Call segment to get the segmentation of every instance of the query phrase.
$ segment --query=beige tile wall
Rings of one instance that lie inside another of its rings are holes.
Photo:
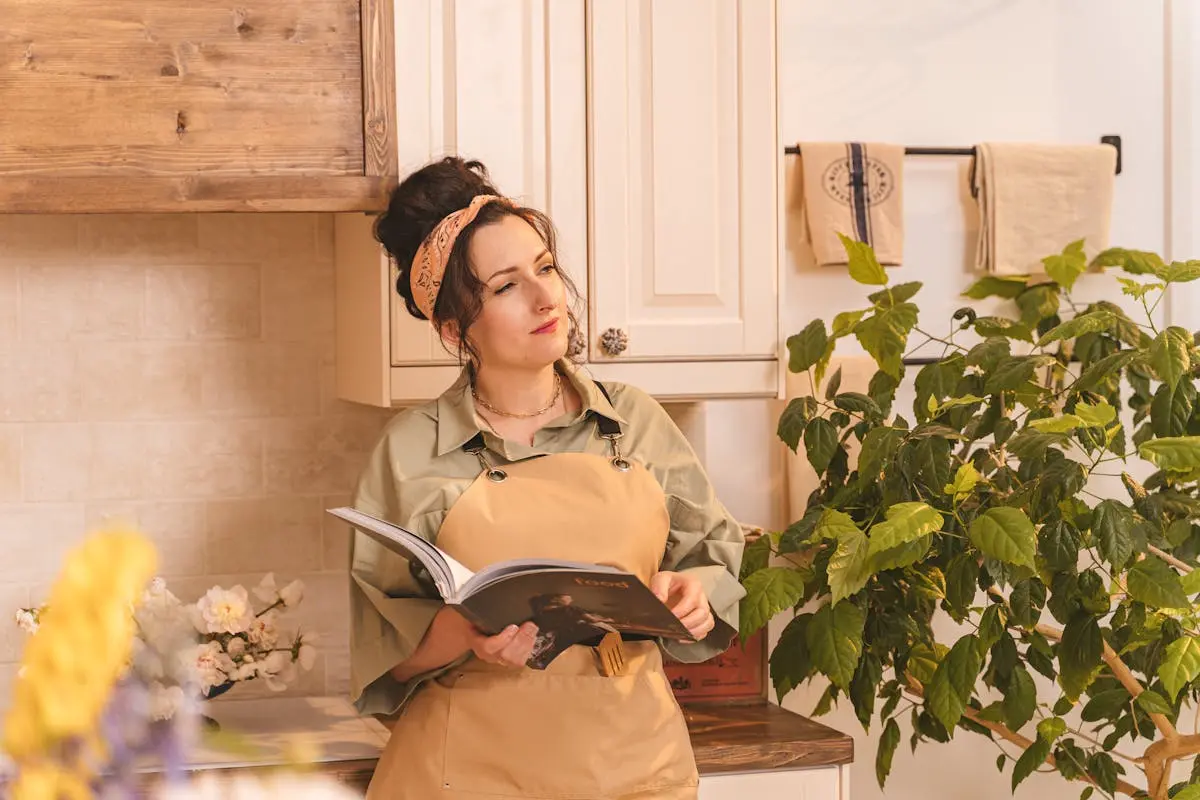
[[[344,693],[347,680],[345,534],[322,510],[346,499],[367,450],[392,412],[355,406],[333,397],[332,219],[327,215],[204,215],[51,217],[0,216],[0,574],[0,708],[5,707],[22,640],[11,621],[11,609],[43,598],[66,549],[107,518],[134,519],[159,546],[161,573],[178,594],[190,600],[214,584],[255,583],[269,569],[282,581],[302,577],[309,591],[294,621],[322,633],[323,658],[294,688],[299,693]],[[228,696],[258,693],[246,685]]]

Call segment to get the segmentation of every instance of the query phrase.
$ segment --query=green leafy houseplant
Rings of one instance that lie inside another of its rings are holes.
[[[1153,253],[1111,249],[1088,262],[1080,241],[1043,261],[1048,280],[991,276],[974,283],[965,296],[1011,300],[1011,316],[980,316],[970,307],[955,312],[951,333],[936,337],[919,326],[918,282],[891,285],[870,248],[844,238],[852,278],[876,288],[868,308],[813,322],[788,341],[790,371],[809,374],[813,394],[792,399],[779,419],[778,434],[794,452],[802,447],[819,480],[802,518],[746,548],[741,635],[746,638],[783,610],[793,612],[770,656],[770,674],[779,699],[818,674],[830,682],[814,714],[846,696],[865,728],[877,717],[882,728],[875,769],[883,787],[901,738],[901,715],[911,720],[913,749],[922,741],[946,742],[961,728],[1004,742],[998,768],[1011,766],[1012,788],[1047,764],[1068,779],[1086,781],[1083,795],[1200,799],[1200,766],[1192,766],[1190,780],[1172,785],[1172,765],[1200,754],[1200,735],[1179,733],[1176,726],[1200,695],[1200,571],[1192,571],[1200,551],[1200,407],[1193,378],[1200,373],[1198,336],[1179,327],[1156,328],[1153,314],[1170,285],[1200,279],[1200,261],[1166,263]],[[1077,302],[1070,292],[1088,268],[1120,268],[1122,290],[1144,308],[1146,321],[1133,319],[1114,302]],[[838,339],[854,336],[878,366],[866,392],[840,391],[840,369],[827,376]],[[904,355],[933,345],[942,354],[915,374],[913,408],[892,409],[905,372]],[[944,612],[964,631],[955,641],[937,642],[932,621]],[[1057,702],[1039,702],[1034,672],[1053,682]],[[1148,793],[1124,780],[1134,769],[1144,771]],[[1123,755],[1126,740],[1144,748],[1140,755]]]

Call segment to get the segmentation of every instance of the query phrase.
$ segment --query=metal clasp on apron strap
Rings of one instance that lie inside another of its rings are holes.
[[[597,426],[600,437],[609,441],[612,454],[610,462],[615,469],[627,473],[631,468],[630,462],[621,455],[619,441],[623,434],[618,423],[602,416],[596,415]]]
[[[506,480],[508,476],[504,470],[490,465],[482,452],[486,449],[481,431],[473,437],[462,447],[463,451],[473,455],[478,459],[482,472],[486,474],[487,478],[495,483],[500,483]]]

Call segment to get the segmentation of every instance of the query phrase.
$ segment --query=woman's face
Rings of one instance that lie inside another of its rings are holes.
[[[565,286],[557,266],[538,232],[522,218],[507,214],[497,222],[480,227],[473,235],[468,248],[468,261],[478,279],[483,283],[481,312],[467,332],[484,368],[530,369],[543,367],[564,356],[568,343],[568,321]]]

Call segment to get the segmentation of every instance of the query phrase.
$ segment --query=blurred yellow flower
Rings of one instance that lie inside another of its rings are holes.
[[[37,633],[28,639],[0,747],[20,765],[14,800],[59,800],[63,798],[89,798],[87,759],[80,759],[76,772],[68,772],[47,757],[61,744],[72,740],[93,748],[100,744],[95,731],[113,688],[128,664],[135,630],[132,611],[156,569],[156,554],[151,542],[133,530],[115,529],[93,534],[69,554],[51,593]]]

